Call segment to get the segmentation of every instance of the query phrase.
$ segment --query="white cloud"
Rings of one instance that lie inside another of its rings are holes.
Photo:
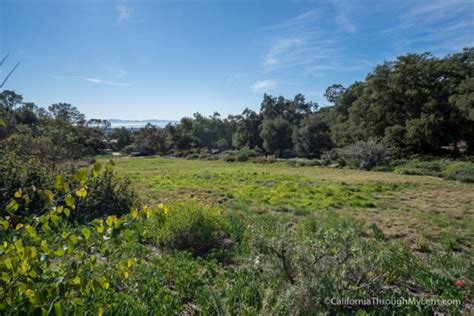
[[[300,25],[303,23],[305,23],[313,21],[320,16],[319,12],[315,10],[311,10],[304,12],[282,23],[262,27],[262,28],[259,29],[261,30],[283,29],[295,26]]]
[[[271,46],[269,51],[264,60],[264,65],[274,65],[279,63],[280,59],[285,57],[284,55],[289,51],[293,51],[296,47],[304,45],[305,43],[304,39],[291,37],[289,38],[284,38],[275,40]]]
[[[118,14],[117,20],[120,22],[125,22],[129,20],[130,18],[130,11],[128,7],[122,4],[117,6],[117,10]]]
[[[103,80],[95,78],[81,78],[82,80],[93,83],[100,84],[109,85],[126,87],[131,86],[130,84],[126,83],[120,83],[108,81]]]
[[[271,88],[275,86],[276,86],[276,82],[273,80],[262,80],[264,81],[259,81],[255,82],[252,86],[252,90],[255,92],[259,92],[263,90]]]

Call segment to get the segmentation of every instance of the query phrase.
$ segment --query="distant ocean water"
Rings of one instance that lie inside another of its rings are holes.
[[[149,123],[156,126],[160,127],[164,127],[169,123],[173,124],[177,122],[176,121],[168,120],[142,120],[138,121],[130,120],[118,120],[112,119],[108,121],[111,123],[111,128],[119,128],[123,127],[131,129],[138,129],[143,127]]]

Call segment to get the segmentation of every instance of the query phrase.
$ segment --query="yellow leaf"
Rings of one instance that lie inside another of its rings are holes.
[[[70,216],[70,212],[69,208],[64,208],[63,213],[64,211],[64,213],[68,218]]]
[[[106,220],[106,222],[108,226],[112,226],[115,222],[117,219],[117,217],[113,215],[109,216],[108,216]]]
[[[131,213],[132,218],[134,219],[138,217],[139,213],[137,209],[133,209]]]
[[[85,198],[87,195],[87,191],[84,187],[82,188],[81,189],[76,191],[76,196],[80,197],[81,198]]]
[[[133,259],[128,259],[127,263],[128,267],[129,268],[133,266],[137,263],[137,259],[135,258],[131,258]]]
[[[73,279],[72,282],[72,283],[76,285],[80,285],[81,283],[81,279],[78,277],[77,277]]]
[[[63,188],[65,182],[64,177],[60,176],[56,176],[55,180],[55,184],[54,185],[57,190],[58,188],[58,190]]]

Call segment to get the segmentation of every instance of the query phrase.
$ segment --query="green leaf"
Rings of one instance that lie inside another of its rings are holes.
[[[54,200],[54,196],[53,192],[52,192],[48,190],[44,191],[44,196],[47,204],[52,204]]]
[[[63,213],[64,211],[64,213],[68,218],[70,216],[70,212],[69,208],[64,208]]]
[[[112,172],[113,168],[113,162],[112,160],[108,162],[107,162],[105,166],[107,171],[110,172]]]
[[[55,303],[54,306],[55,315],[57,316],[61,316],[63,315],[61,303],[57,302],[59,303]]]
[[[0,225],[2,225],[6,231],[9,227],[10,223],[7,221],[1,218],[0,219]]]
[[[61,245],[61,247],[57,249],[54,253],[57,257],[61,257],[65,255],[66,252],[64,248]]]
[[[64,177],[60,176],[56,176],[55,180],[54,187],[59,190],[64,188],[63,187],[65,182]]]
[[[7,205],[5,211],[12,215],[17,209],[18,211],[19,205],[13,198]]]
[[[93,178],[94,178],[98,177],[102,168],[102,164],[100,162],[96,162],[94,165],[93,170]]]
[[[35,238],[37,236],[37,232],[35,228],[29,225],[26,225],[25,228],[26,230],[32,238]]]
[[[66,204],[68,207],[73,208],[75,206],[74,203],[75,202],[73,196],[70,194],[68,194],[64,200]]]
[[[86,177],[87,173],[87,169],[86,168],[82,168],[78,170],[75,175],[75,179],[82,184],[84,184],[85,183],[87,179]]]
[[[90,237],[90,232],[88,228],[87,227],[83,227],[81,231],[87,241]]]
[[[4,263],[7,269],[9,270],[13,270],[13,266],[10,258],[6,258],[4,261]]]

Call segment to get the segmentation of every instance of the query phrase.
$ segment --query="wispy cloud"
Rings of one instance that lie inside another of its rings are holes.
[[[304,12],[284,22],[272,25],[265,26],[260,28],[260,30],[267,30],[284,29],[302,24],[308,22],[316,20],[320,15],[320,13],[316,10],[310,10],[305,12]]]
[[[474,45],[474,39],[472,35],[472,30],[474,26],[473,12],[474,6],[472,0],[435,0],[427,1],[425,0],[412,3],[410,6],[405,8],[404,12],[397,17],[395,25],[381,31],[381,34],[393,37],[400,54],[413,49],[422,45],[426,51],[431,51],[437,53],[444,53],[448,51],[458,50],[463,47]]]
[[[107,81],[95,78],[81,78],[82,80],[93,83],[98,84],[110,85],[115,86],[128,87],[132,85],[128,83],[120,83],[109,81]]]
[[[296,48],[304,46],[307,42],[302,38],[290,37],[288,38],[283,38],[275,40],[272,44],[269,51],[264,59],[264,65],[275,65],[279,63],[285,58],[288,53],[292,51],[294,52]]]
[[[287,68],[297,67],[308,73],[315,74],[313,70],[318,69],[318,76],[322,76],[322,70],[334,70],[339,66],[338,70],[352,70],[352,68],[338,65],[343,48],[337,43],[341,38],[340,28],[347,32],[355,32],[357,27],[350,23],[345,10],[338,9],[336,15],[329,17],[320,15],[318,10],[310,10],[293,17],[282,23],[263,28],[271,31],[270,35],[273,39],[268,44],[269,48],[263,58],[263,66],[267,72]],[[329,65],[334,68],[325,68],[321,65]],[[339,5],[332,6],[339,8]],[[333,27],[326,26],[331,24]]]
[[[419,3],[414,5],[404,14],[400,18],[403,20],[424,19],[433,20],[437,20],[449,16],[454,12],[461,12],[465,10],[470,10],[472,18],[473,3],[472,0],[432,0],[428,1],[423,1]]]
[[[255,82],[252,86],[252,90],[255,92],[260,92],[266,89],[269,89],[275,86],[276,86],[277,83],[273,80],[262,80],[264,81],[259,81]]]
[[[340,30],[351,33],[355,33],[357,31],[357,27],[353,21],[351,21],[351,17],[350,13],[351,7],[347,2],[335,1],[333,3],[335,11],[335,21],[336,25]]]
[[[116,8],[118,16],[117,15],[117,20],[120,22],[125,22],[129,20],[130,18],[130,11],[129,9],[126,5],[122,4],[121,4],[116,7]]]

